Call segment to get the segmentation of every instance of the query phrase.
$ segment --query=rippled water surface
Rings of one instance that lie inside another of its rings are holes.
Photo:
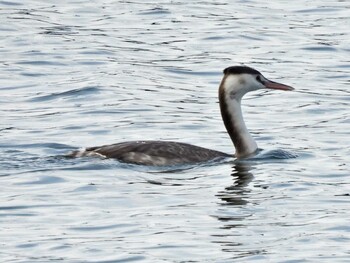
[[[350,5],[348,1],[136,1],[36,1],[0,0],[0,169],[0,257],[2,262],[311,262],[350,262],[350,201],[349,146],[350,124],[349,118],[350,92]],[[186,142],[230,153],[235,151],[222,123],[218,105],[217,90],[225,66],[245,64],[260,70],[266,77],[296,87],[294,92],[262,91],[247,95],[242,104],[247,124],[263,151],[261,155],[251,160],[226,162],[189,167],[160,169],[122,164],[117,161],[92,158],[66,159],[59,156],[73,149],[128,140],[159,139]]]

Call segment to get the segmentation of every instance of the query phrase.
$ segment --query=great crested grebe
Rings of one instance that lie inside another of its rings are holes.
[[[241,100],[244,95],[249,92],[261,89],[294,90],[289,86],[268,80],[258,71],[252,68],[245,66],[233,66],[227,68],[223,71],[224,75],[219,88],[219,101],[222,118],[227,131],[234,145],[236,151],[234,155],[200,147],[189,144],[169,141],[136,141],[124,142],[108,145],[87,148],[83,150],[74,151],[68,155],[72,157],[95,156],[99,156],[105,158],[115,158],[122,162],[144,165],[159,166],[182,165],[200,163],[229,157],[244,158],[252,156],[257,152],[258,148],[256,143],[250,134],[243,119],[241,108]]]

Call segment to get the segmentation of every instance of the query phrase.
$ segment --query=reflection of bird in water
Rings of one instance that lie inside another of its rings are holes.
[[[224,201],[223,205],[244,205],[249,202],[245,199],[245,194],[247,194],[251,191],[246,188],[248,185],[254,178],[253,174],[250,172],[253,168],[250,163],[236,162],[233,169],[231,176],[233,177],[234,183],[231,185],[225,188],[225,190],[219,192],[217,195],[222,201]]]
[[[235,157],[240,158],[244,158],[256,154],[258,148],[256,143],[250,134],[243,119],[241,108],[241,99],[246,93],[260,89],[294,90],[289,86],[271,81],[266,78],[258,71],[249,67],[241,66],[228,67],[224,71],[224,75],[219,88],[219,99],[222,118],[227,131],[235,147]],[[127,163],[158,166],[181,165],[192,164],[231,157],[233,155],[184,143],[165,141],[131,141],[102,146],[88,148],[82,151],[75,151],[68,155],[72,157],[93,156],[98,156],[106,158],[114,158]]]

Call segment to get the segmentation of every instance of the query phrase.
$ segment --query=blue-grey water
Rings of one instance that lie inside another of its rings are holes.
[[[226,0],[208,1],[140,1],[93,1],[71,0],[63,1],[5,0],[0,2],[0,237],[0,262],[350,262],[350,138],[350,1],[230,1]],[[131,140],[158,139],[185,142],[230,153],[234,149],[222,123],[218,105],[217,90],[224,67],[239,64],[251,65],[269,78],[296,87],[294,92],[262,91],[248,94],[243,101],[243,111],[249,129],[265,153],[258,158],[237,162],[233,161],[189,167],[185,169],[159,169],[123,164],[113,160],[92,158],[66,159],[59,156],[74,149]]]

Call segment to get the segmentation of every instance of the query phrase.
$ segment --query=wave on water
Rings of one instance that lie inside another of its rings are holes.
[[[71,90],[60,92],[42,95],[38,95],[30,100],[30,101],[34,102],[38,102],[54,100],[56,99],[63,98],[71,97],[75,99],[76,99],[77,96],[86,96],[92,94],[96,94],[100,92],[100,89],[97,87],[85,87],[83,88],[71,89]]]
[[[299,155],[297,153],[288,151],[286,150],[279,149],[267,150],[260,149],[257,155],[254,156],[247,159],[245,160],[275,160],[292,159],[297,158]]]

